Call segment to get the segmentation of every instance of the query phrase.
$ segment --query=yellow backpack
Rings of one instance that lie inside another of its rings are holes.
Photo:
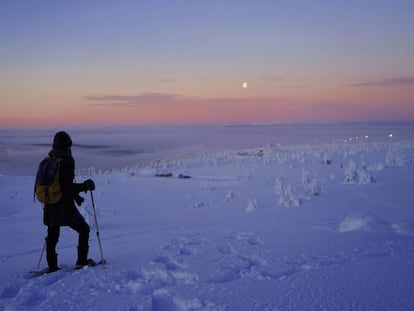
[[[51,157],[47,157],[40,162],[36,176],[34,189],[35,195],[40,202],[46,204],[54,204],[60,201],[62,197],[62,192],[60,182],[60,163],[64,158]]]

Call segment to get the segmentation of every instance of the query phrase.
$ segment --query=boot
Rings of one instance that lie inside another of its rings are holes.
[[[54,272],[58,270],[59,270],[59,268],[57,264],[57,254],[55,253],[48,253],[46,257],[47,257],[48,267],[49,271],[47,272]]]
[[[87,259],[86,263],[83,263],[81,264],[77,262],[77,263],[75,267],[76,271],[77,270],[81,269],[87,266],[88,267],[94,267],[99,264],[94,261],[95,260],[88,258],[90,259]]]
[[[96,262],[95,261],[91,259],[87,259],[88,255],[88,251],[89,247],[79,247],[77,248],[78,254],[78,258],[76,264],[76,269],[80,269],[86,266],[96,266]]]

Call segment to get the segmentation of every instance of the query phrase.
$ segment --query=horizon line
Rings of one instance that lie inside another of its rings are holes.
[[[407,120],[354,120],[322,121],[286,121],[264,122],[238,122],[216,123],[198,123],[178,124],[174,123],[168,124],[169,123],[151,124],[153,125],[145,124],[104,124],[82,125],[78,124],[73,126],[69,126],[65,124],[61,126],[54,125],[52,126],[41,126],[33,125],[9,127],[11,126],[2,127],[0,124],[0,130],[26,130],[33,129],[44,130],[71,129],[79,130],[84,129],[91,129],[124,128],[150,128],[173,127],[260,127],[283,126],[314,125],[359,125],[364,124],[368,125],[395,124],[414,124],[414,120]]]

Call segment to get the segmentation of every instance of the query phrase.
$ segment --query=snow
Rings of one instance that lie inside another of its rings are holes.
[[[271,141],[269,132],[265,140],[250,139],[242,145],[209,145],[202,147],[199,141],[190,144],[187,140],[168,156],[150,151],[153,161],[144,160],[123,168],[115,166],[111,169],[79,167],[77,179],[93,178],[97,186],[94,196],[103,250],[107,265],[73,271],[76,255],[77,234],[63,227],[58,247],[59,263],[67,267],[56,273],[30,278],[30,270],[36,269],[47,229],[42,225],[42,210],[39,203],[33,203],[33,174],[26,173],[27,165],[19,172],[14,168],[0,176],[0,224],[1,228],[0,273],[0,310],[414,310],[414,191],[414,132],[393,125],[391,140],[386,129],[377,128],[359,133],[361,138],[350,141],[349,131],[331,133],[331,140],[318,141],[292,138],[292,144]],[[20,158],[24,150],[40,160],[46,147],[20,144],[3,138],[2,158],[13,162],[13,152]],[[90,256],[96,260],[101,259],[89,192],[80,211],[91,225]],[[263,127],[230,127],[232,141],[240,130],[239,140],[246,137],[245,131],[267,133]],[[89,151],[93,156],[97,150],[74,146],[73,151],[76,160],[78,151],[85,159]],[[304,130],[311,138],[319,132]],[[133,132],[122,133],[124,142]],[[169,172],[172,177],[155,177]],[[80,140],[93,136],[88,132]],[[40,268],[47,266],[43,257]],[[179,178],[180,174],[192,178]],[[146,128],[145,136],[152,131]]]

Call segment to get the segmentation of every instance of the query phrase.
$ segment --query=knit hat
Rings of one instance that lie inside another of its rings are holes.
[[[62,131],[60,131],[55,134],[53,142],[53,148],[63,150],[69,150],[72,145],[72,141],[70,137],[66,132]]]

